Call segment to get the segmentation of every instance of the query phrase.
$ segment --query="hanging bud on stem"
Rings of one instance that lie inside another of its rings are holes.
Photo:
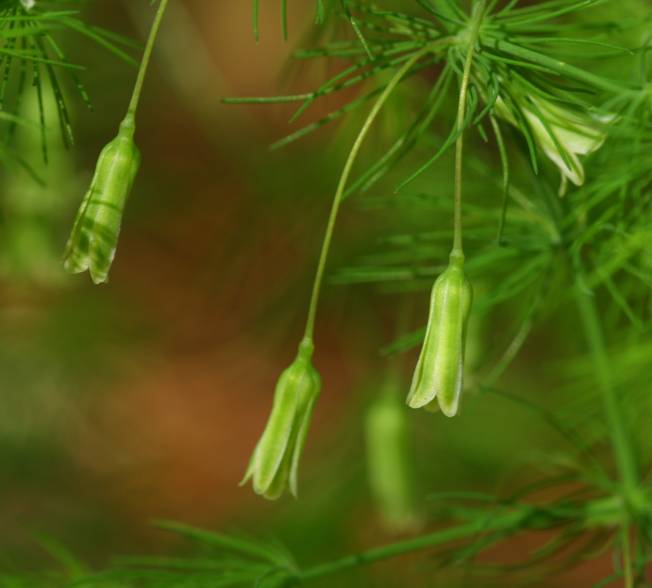
[[[110,268],[116,251],[124,207],[140,164],[140,153],[133,140],[135,129],[135,118],[153,49],[167,5],[169,0],[159,0],[158,6],[141,61],[127,113],[120,126],[118,136],[105,147],[100,155],[92,182],[79,210],[64,255],[64,268],[71,273],[79,273],[88,270],[94,283],[99,284],[107,281]]]
[[[304,339],[300,345],[296,359],[281,375],[276,386],[272,411],[264,431],[253,453],[246,473],[241,485],[251,479],[256,493],[272,500],[279,498],[287,488],[293,496],[297,497],[298,477],[298,466],[310,423],[314,405],[318,397],[320,389],[320,377],[311,362],[314,347],[311,339]]]
[[[455,416],[458,411],[463,379],[463,368],[466,331],[472,300],[472,287],[464,272],[464,255],[458,250],[454,249],[451,253],[449,266],[434,284],[431,296],[429,318],[422,350],[417,364],[407,402],[410,407],[415,408],[425,407],[430,410],[436,410],[435,399],[444,414],[449,417]]]
[[[396,378],[388,377],[386,388],[370,406],[365,416],[366,451],[369,485],[384,526],[391,532],[402,532],[414,530],[421,522],[415,506],[413,455],[410,426],[407,411],[397,392],[400,388]]]
[[[98,284],[108,281],[108,275],[116,251],[124,207],[132,186],[140,164],[140,153],[133,140],[135,127],[133,117],[127,116],[120,126],[119,134],[101,151],[91,185],[83,200],[75,221],[64,255],[64,268],[71,273],[79,273],[88,270],[94,283]]]

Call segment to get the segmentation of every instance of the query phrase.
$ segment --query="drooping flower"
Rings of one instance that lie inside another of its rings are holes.
[[[366,414],[365,423],[367,466],[370,489],[383,523],[388,530],[399,532],[412,530],[419,525],[420,520],[415,506],[414,483],[414,474],[412,458],[413,453],[410,441],[410,429],[405,407],[397,393],[399,383],[390,377],[387,387],[371,405]]]
[[[410,407],[437,410],[437,405],[446,416],[452,417],[457,414],[462,390],[465,343],[467,325],[472,301],[472,287],[464,272],[464,256],[460,251],[452,250],[450,257],[449,267],[436,280],[431,293],[429,318],[423,345],[415,371],[407,401]]]
[[[64,255],[64,268],[71,273],[80,273],[88,270],[94,283],[98,284],[108,281],[108,274],[115,255],[120,231],[124,207],[140,165],[140,153],[133,140],[135,127],[132,117],[127,117],[120,126],[118,136],[105,146],[100,155],[90,187],[83,200],[77,215]]]
[[[312,416],[312,412],[320,390],[320,377],[312,364],[313,343],[308,339],[304,339],[300,345],[296,359],[281,375],[276,386],[272,410],[265,429],[251,457],[242,485],[251,479],[254,491],[258,494],[272,500],[279,498],[287,488],[296,498],[298,490],[298,469],[301,455]]]
[[[614,120],[614,115],[602,115],[570,109],[541,96],[519,91],[510,97],[518,108],[538,146],[551,161],[558,167],[562,180],[559,195],[565,194],[568,181],[577,186],[583,185],[585,180],[585,172],[581,157],[586,156],[598,150],[606,140],[605,126]],[[503,99],[499,97],[495,104],[497,114],[515,126],[519,126],[516,117]]]

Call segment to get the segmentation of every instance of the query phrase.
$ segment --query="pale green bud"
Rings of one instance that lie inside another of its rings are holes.
[[[414,493],[414,476],[410,429],[405,406],[400,400],[397,393],[398,386],[395,380],[390,380],[388,389],[380,394],[367,411],[365,422],[368,478],[371,492],[384,524],[391,531],[405,531],[413,529],[419,525],[419,519],[415,508]]]
[[[448,268],[436,281],[431,294],[429,318],[423,345],[413,378],[407,402],[410,407],[436,410],[437,404],[446,416],[452,417],[457,414],[462,390],[466,331],[472,300],[472,287],[463,270],[464,258],[462,252],[452,251]]]
[[[311,361],[314,346],[310,340],[305,340],[300,344],[297,358],[281,375],[276,386],[272,410],[265,429],[253,453],[246,473],[241,485],[251,479],[254,491],[268,499],[278,499],[287,488],[293,496],[297,497],[299,462],[312,416],[312,412],[320,390],[320,378]]]
[[[71,273],[78,273],[88,270],[94,283],[98,284],[108,281],[108,275],[117,247],[124,207],[140,165],[140,153],[133,140],[134,128],[133,117],[127,117],[122,123],[117,137],[104,147],[99,157],[92,183],[79,209],[64,255],[64,268]]]
[[[564,195],[568,181],[577,186],[583,185],[585,181],[585,170],[580,156],[586,156],[600,149],[607,137],[605,126],[615,120],[615,115],[600,115],[589,112],[581,112],[567,108],[544,98],[517,89],[512,99],[516,100],[519,108],[530,128],[531,132],[539,147],[545,154],[559,169],[562,179],[560,194]],[[495,106],[497,114],[512,124],[518,126],[517,120],[503,99],[499,96]]]

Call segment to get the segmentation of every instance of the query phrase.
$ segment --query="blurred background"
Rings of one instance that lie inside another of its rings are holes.
[[[82,74],[96,110],[71,100],[77,145],[67,152],[54,141],[44,189],[16,169],[3,174],[0,333],[0,563],[13,569],[36,569],[53,565],[41,544],[53,538],[91,566],[103,566],[119,553],[165,553],[178,549],[173,538],[151,527],[154,519],[172,519],[207,527],[276,537],[308,564],[398,537],[384,528],[368,492],[362,414],[383,386],[388,369],[399,373],[395,386],[406,393],[415,354],[390,361],[378,351],[392,339],[405,296],[360,285],[326,284],[318,318],[316,364],[323,377],[323,389],[304,456],[300,499],[268,503],[238,485],[270,409],[274,385],[281,370],[292,360],[302,330],[310,286],[332,193],[351,138],[346,127],[331,126],[283,150],[271,151],[268,146],[291,130],[288,106],[225,106],[223,96],[265,96],[311,90],[324,75],[325,67],[289,66],[288,59],[313,18],[313,2],[291,2],[289,43],[282,40],[278,2],[261,2],[261,42],[253,42],[249,1],[188,0],[171,3],[143,98],[136,137],[144,160],[127,208],[118,253],[108,286],[94,287],[86,275],[64,276],[60,260],[67,235],[101,147],[114,135],[129,97],[135,70],[93,44],[72,36],[66,40],[70,55],[88,69]],[[430,493],[454,489],[495,492],[524,481],[521,467],[557,450],[560,440],[535,417],[504,401],[479,397],[454,422],[420,413],[411,415],[417,505],[426,528]],[[416,220],[393,210],[370,210],[350,201],[341,215],[330,265],[332,271],[370,249],[388,227],[408,227]],[[153,15],[147,1],[113,0],[87,3],[86,20],[141,41]],[[357,586],[428,585],[427,561],[408,559],[361,572],[341,579]],[[558,345],[540,333],[526,347],[518,367],[509,373],[510,382],[541,390],[544,400],[553,379],[536,357],[539,345]],[[602,569],[580,567],[566,578],[569,586],[589,585],[610,567],[608,556]],[[524,540],[502,554],[515,560],[530,547]],[[307,115],[312,121],[335,105],[330,97]],[[424,293],[413,303],[423,317],[428,299]]]

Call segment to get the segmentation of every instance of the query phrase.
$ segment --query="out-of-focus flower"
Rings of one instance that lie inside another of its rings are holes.
[[[399,383],[390,377],[386,388],[372,404],[366,413],[365,422],[367,466],[370,489],[385,526],[391,531],[399,532],[413,530],[418,526],[420,521],[415,507],[414,492],[413,452],[410,443],[410,430],[409,421],[405,406],[401,401],[397,392]]]
[[[88,270],[94,283],[98,284],[108,281],[108,274],[115,255],[120,231],[124,207],[140,165],[140,153],[133,140],[135,127],[132,117],[127,117],[120,126],[118,136],[104,147],[99,157],[92,183],[81,204],[64,255],[64,268],[71,273],[79,273]]]
[[[279,498],[287,488],[296,498],[298,489],[298,467],[311,419],[313,409],[320,392],[320,378],[312,363],[313,343],[305,338],[300,345],[296,359],[281,375],[276,386],[272,411],[264,431],[253,453],[242,484],[251,479],[254,491],[258,494],[272,500]]]
[[[435,282],[431,294],[429,318],[422,350],[416,367],[407,401],[410,407],[436,410],[438,406],[446,416],[451,417],[457,415],[462,388],[466,331],[472,300],[472,287],[464,272],[464,256],[460,251],[452,250],[450,258],[449,266]]]

